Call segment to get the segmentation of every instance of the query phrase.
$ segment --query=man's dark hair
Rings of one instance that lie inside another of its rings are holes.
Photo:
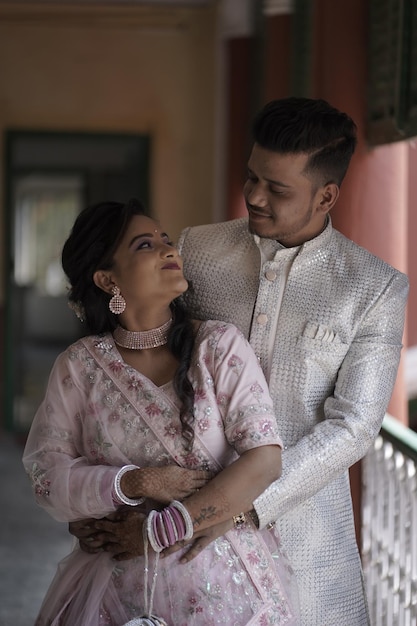
[[[357,143],[356,126],[352,119],[346,114],[333,107],[325,100],[293,97],[282,99],[274,100],[265,105],[255,117],[252,129],[254,141],[263,148],[283,154],[295,154],[304,153],[310,155],[304,173],[318,176],[318,184],[335,183],[340,186],[346,173]]]

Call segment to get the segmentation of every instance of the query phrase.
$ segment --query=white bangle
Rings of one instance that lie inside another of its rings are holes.
[[[194,529],[192,519],[187,509],[181,502],[174,500],[169,504],[179,510],[184,520],[185,524],[186,530],[184,538],[186,540],[191,540],[193,536]]]
[[[113,499],[120,504],[125,504],[131,506],[136,506],[143,503],[146,499],[143,497],[137,499],[133,499],[126,496],[123,492],[121,488],[121,479],[124,474],[129,471],[136,469],[141,469],[135,465],[126,465],[121,468],[116,475],[114,480],[113,489]]]

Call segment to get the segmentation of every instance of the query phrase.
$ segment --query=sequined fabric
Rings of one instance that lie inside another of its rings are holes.
[[[270,341],[274,346],[269,383],[279,429],[284,442],[283,476],[256,500],[255,506],[262,527],[276,520],[299,585],[303,626],[363,626],[369,624],[360,560],[355,537],[348,474],[348,468],[363,456],[377,435],[392,392],[399,362],[408,285],[407,277],[332,229],[331,220],[319,236],[294,250],[277,246],[276,253],[262,264],[259,249],[247,229],[247,219],[239,219],[223,223],[186,229],[181,235],[179,247],[185,263],[184,272],[191,285],[185,297],[195,317],[221,319],[235,323],[249,339],[265,371]],[[282,267],[286,267],[290,256],[291,266],[284,289],[275,337],[271,336],[275,305],[281,291]]]

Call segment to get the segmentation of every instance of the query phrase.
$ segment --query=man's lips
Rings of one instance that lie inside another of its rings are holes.
[[[271,215],[269,214],[252,207],[248,207],[248,209],[249,215],[255,218],[271,218]]]
[[[162,268],[162,269],[175,270],[179,270],[180,268],[178,264],[176,263],[166,263]]]

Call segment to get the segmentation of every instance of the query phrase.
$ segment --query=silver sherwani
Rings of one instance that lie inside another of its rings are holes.
[[[394,386],[400,354],[408,284],[407,277],[332,229],[331,221],[320,235],[300,247],[289,272],[282,300],[275,339],[270,338],[274,306],[279,293],[280,271],[292,250],[282,249],[261,267],[260,251],[248,231],[246,218],[223,223],[186,229],[178,242],[185,262],[185,275],[192,282],[187,297],[195,317],[219,319],[235,323],[248,337],[263,366],[267,364],[269,342],[275,341],[269,384],[284,445],[282,477],[256,500],[255,505],[262,527],[276,519],[286,548],[297,575],[302,613],[302,626],[360,626],[369,624],[359,556],[355,536],[348,473],[348,468],[363,456],[377,435]]]

